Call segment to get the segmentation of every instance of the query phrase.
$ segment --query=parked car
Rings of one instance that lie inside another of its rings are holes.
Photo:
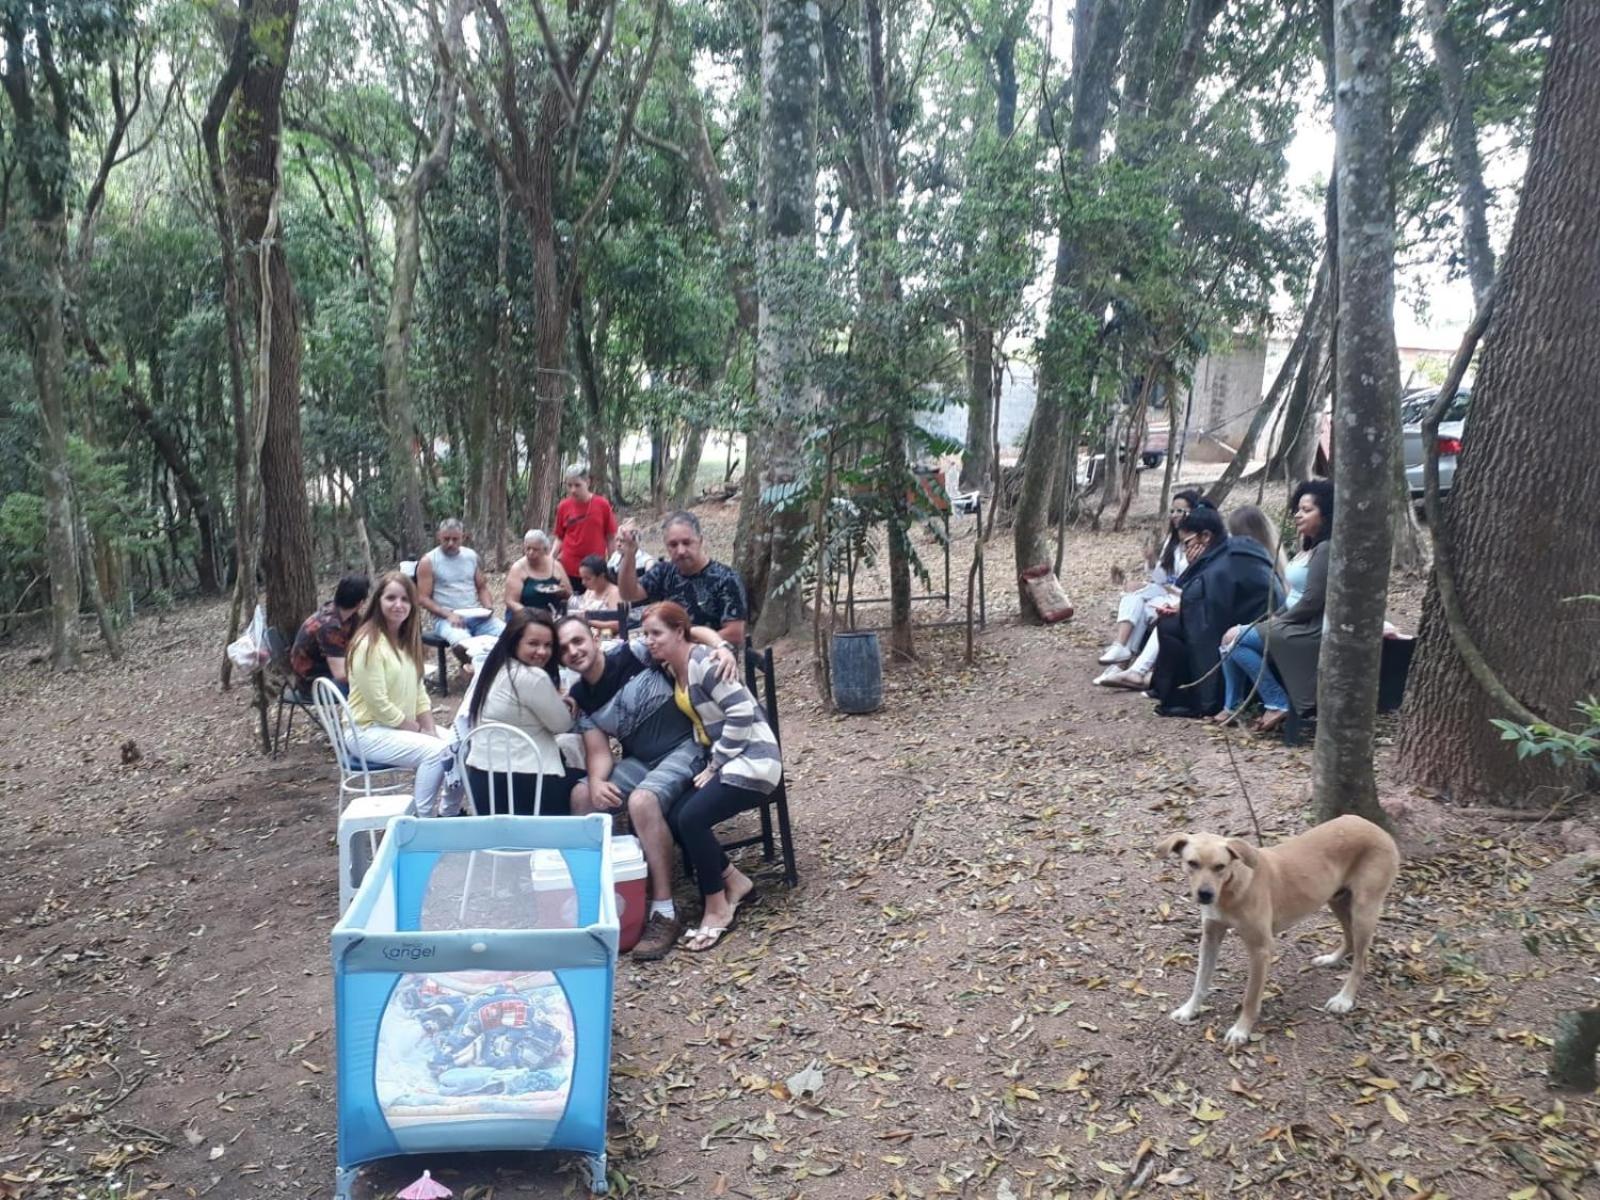
[[[1407,394],[1402,401],[1401,411],[1403,452],[1407,479],[1413,497],[1420,497],[1424,490],[1424,457],[1422,431],[1423,418],[1439,396],[1437,388]],[[1437,441],[1439,465],[1439,491],[1442,496],[1451,491],[1456,461],[1461,449],[1465,423],[1470,403],[1470,388],[1459,388],[1446,410],[1438,426]]]
[[[1402,450],[1408,484],[1413,498],[1420,498],[1423,493],[1423,459],[1421,422],[1439,394],[1438,388],[1409,392],[1401,400]],[[1459,388],[1440,422],[1438,436],[1440,495],[1447,495],[1452,487],[1457,457],[1461,449],[1466,417],[1470,404],[1470,387]],[[1319,439],[1313,472],[1325,476],[1331,475],[1332,438],[1330,413],[1324,412],[1319,420]]]

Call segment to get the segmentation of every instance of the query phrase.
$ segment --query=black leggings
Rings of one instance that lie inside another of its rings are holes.
[[[680,801],[668,815],[668,824],[676,840],[685,850],[701,894],[708,897],[724,889],[723,873],[729,864],[715,834],[716,825],[740,812],[759,807],[766,798],[766,794],[727,783],[718,777]]]
[[[570,816],[572,780],[567,775],[545,775],[539,813],[543,816]],[[516,815],[535,815],[535,793],[539,776],[515,772],[511,777],[511,811]],[[468,783],[473,799],[475,812],[487,814],[490,808],[489,772],[468,765],[467,770]],[[494,785],[495,798],[503,807],[505,800],[505,789],[503,779]]]

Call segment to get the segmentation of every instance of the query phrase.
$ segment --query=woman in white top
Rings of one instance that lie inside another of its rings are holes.
[[[513,726],[529,734],[538,749],[538,761],[519,740],[510,745],[509,763],[512,773],[511,810],[519,815],[533,815],[539,774],[544,774],[539,815],[570,816],[570,787],[555,738],[571,729],[572,716],[560,693],[553,620],[544,608],[528,607],[515,612],[478,671],[464,705],[469,729],[487,720]],[[489,769],[502,773],[508,761],[504,734],[498,744],[492,735],[472,741],[466,761],[468,780],[476,813],[490,812]],[[495,784],[500,811],[504,812],[504,781]]]
[[[1096,685],[1141,688],[1147,686],[1158,646],[1153,631],[1157,615],[1176,610],[1178,593],[1176,585],[1188,566],[1178,533],[1178,526],[1190,512],[1199,507],[1215,507],[1196,489],[1186,489],[1173,496],[1169,511],[1167,535],[1159,555],[1147,550],[1147,583],[1139,590],[1125,593],[1119,604],[1117,624],[1113,639],[1097,660],[1107,668],[1093,681]],[[1152,631],[1144,650],[1134,662],[1135,654],[1147,629]]]
[[[568,614],[583,615],[599,611],[616,612],[623,603],[618,587],[609,576],[605,559],[599,555],[589,555],[581,561],[579,569],[581,587],[568,601]],[[619,630],[619,621],[587,619],[591,628],[604,633],[617,634]]]

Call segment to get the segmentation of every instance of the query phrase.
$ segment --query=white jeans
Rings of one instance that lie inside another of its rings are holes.
[[[491,614],[484,617],[466,618],[464,627],[457,627],[444,618],[435,618],[432,632],[452,646],[465,642],[473,637],[480,636],[497,637],[505,628],[504,622],[498,617]]]
[[[368,762],[415,770],[412,816],[436,816],[438,794],[452,758],[451,744],[441,730],[431,733],[409,731],[380,725],[367,725],[360,728],[361,750]]]
[[[1126,644],[1132,646],[1138,643],[1148,625],[1155,619],[1154,603],[1165,598],[1166,590],[1160,585],[1152,583],[1136,591],[1124,593],[1119,602],[1117,621],[1130,623],[1131,631]]]
[[[1152,629],[1151,633],[1143,648],[1137,657],[1127,669],[1142,674],[1149,674],[1153,669],[1159,650],[1159,635],[1158,630]]]

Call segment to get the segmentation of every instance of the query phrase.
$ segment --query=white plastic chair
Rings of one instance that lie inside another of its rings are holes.
[[[479,745],[487,756],[487,766],[478,769],[485,771],[488,794],[486,806],[481,810],[469,786],[467,802],[471,816],[515,815],[514,800],[515,781],[512,766],[520,751],[529,752],[536,767],[534,816],[540,815],[545,763],[539,746],[525,730],[501,722],[481,721],[461,737],[456,747],[457,769],[462,780],[467,779],[467,759],[473,745]],[[531,851],[490,849],[470,853],[458,917],[464,924],[475,871],[480,853],[489,856],[491,864],[491,892],[496,888],[499,861],[506,858],[523,857],[532,862]]]
[[[313,684],[313,705],[317,718],[333,746],[340,773],[337,815],[340,913],[346,911],[377,848],[378,836],[393,817],[409,814],[413,788],[406,769],[368,761],[361,748],[359,727],[345,697],[331,680],[319,677]],[[355,841],[365,833],[368,853],[358,858]]]

